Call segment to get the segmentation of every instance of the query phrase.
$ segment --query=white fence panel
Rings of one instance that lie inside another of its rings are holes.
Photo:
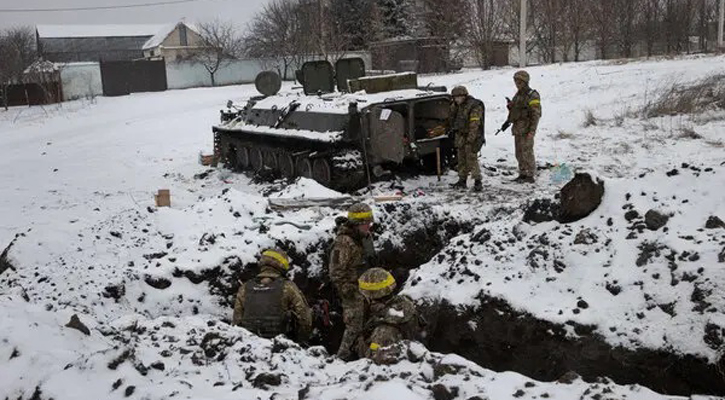
[[[82,98],[89,98],[102,95],[103,89],[99,62],[85,62],[83,63],[75,63],[59,64],[60,73],[63,93],[63,100],[66,101]]]

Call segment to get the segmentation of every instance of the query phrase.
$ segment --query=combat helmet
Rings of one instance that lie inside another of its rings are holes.
[[[351,206],[348,210],[347,219],[350,224],[357,225],[374,222],[372,208],[368,205],[364,203],[356,203]]]
[[[530,76],[527,72],[523,70],[518,70],[514,75],[514,79],[516,80],[520,80],[528,84],[530,81]]]
[[[384,269],[375,267],[377,268],[371,268],[366,271],[359,277],[358,282],[360,291],[367,299],[379,299],[392,294],[396,286],[396,282],[393,276],[389,272]]]
[[[276,269],[282,273],[286,273],[289,269],[290,262],[287,253],[280,249],[275,248],[273,249],[268,249],[263,251],[260,258],[259,262],[260,266],[268,266],[272,267]]]
[[[462,96],[468,96],[468,91],[465,86],[457,86],[452,89],[451,94],[453,97]]]

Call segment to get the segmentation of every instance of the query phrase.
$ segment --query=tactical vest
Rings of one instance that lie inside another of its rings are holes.
[[[471,97],[469,97],[465,104],[460,105],[456,105],[456,113],[452,129],[456,134],[460,134],[459,132],[466,129],[470,120],[470,114],[472,109],[477,105],[481,107],[482,113],[479,128],[479,141],[482,145],[486,143],[485,136],[485,106],[482,100]],[[463,134],[468,135],[467,131]]]
[[[271,284],[267,285],[261,283],[260,277],[245,283],[245,288],[244,311],[241,322],[241,326],[261,337],[268,338],[272,338],[278,335],[287,333],[287,316],[282,303],[283,292],[285,281],[283,278],[276,278]]]

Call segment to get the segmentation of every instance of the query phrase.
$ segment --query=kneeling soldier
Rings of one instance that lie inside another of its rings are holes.
[[[367,357],[380,364],[386,364],[394,362],[398,359],[400,349],[394,345],[404,340],[410,340],[415,338],[419,327],[417,312],[414,304],[411,299],[403,295],[392,295],[397,283],[394,278],[389,272],[381,268],[370,268],[359,279],[359,290],[369,304],[369,313],[364,325],[363,333],[358,342],[358,353],[360,357]]]
[[[305,342],[309,337],[312,325],[312,319],[311,310],[299,288],[285,276],[289,268],[289,259],[286,253],[278,249],[264,251],[261,256],[260,261],[261,272],[253,279],[242,285],[237,293],[233,317],[233,324],[241,326],[261,337],[272,338],[280,334],[284,334],[300,342]]]

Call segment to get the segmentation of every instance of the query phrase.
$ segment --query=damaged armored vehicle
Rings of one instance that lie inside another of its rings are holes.
[[[430,138],[428,132],[445,121],[448,115],[450,97],[443,88],[418,87],[416,73],[373,76],[365,76],[365,66],[361,58],[339,60],[334,67],[327,61],[306,62],[296,76],[303,87],[280,92],[281,80],[275,72],[264,72],[257,76],[255,84],[262,95],[251,98],[244,106],[237,106],[230,101],[221,113],[221,122],[213,127],[216,158],[225,166],[236,171],[267,171],[281,177],[309,177],[332,189],[344,191],[355,190],[404,165],[421,170],[433,171],[451,157],[452,147],[446,135]]]

